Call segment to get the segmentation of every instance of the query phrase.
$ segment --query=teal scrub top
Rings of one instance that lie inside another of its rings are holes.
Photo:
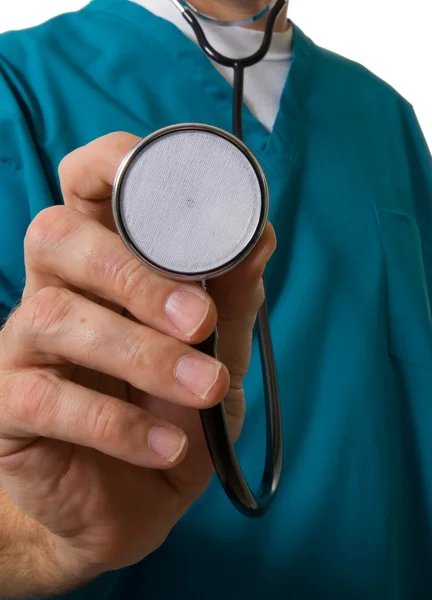
[[[135,566],[105,575],[67,597],[73,600],[196,599],[385,600],[424,600],[432,598],[432,330],[430,304],[432,297],[432,195],[431,158],[412,107],[389,86],[362,67],[315,45],[294,23],[293,61],[273,131],[269,134],[248,109],[244,109],[245,140],[261,162],[269,182],[271,198],[270,219],[276,230],[279,246],[267,270],[267,290],[282,401],[284,436],[284,468],[279,492],[272,510],[262,519],[248,520],[234,510],[216,480],[173,530],[164,546]],[[19,298],[24,284],[23,240],[28,223],[44,208],[62,201],[57,174],[58,162],[72,150],[107,133],[120,130],[144,136],[164,126],[182,122],[202,122],[231,130],[232,89],[200,50],[175,27],[128,0],[96,0],[77,13],[63,15],[33,29],[0,35],[0,314],[5,319]],[[246,474],[255,485],[259,482],[264,452],[264,413],[257,341],[246,383],[248,414],[237,449]]]

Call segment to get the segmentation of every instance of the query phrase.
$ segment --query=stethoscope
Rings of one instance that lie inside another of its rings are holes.
[[[232,21],[222,21],[211,17],[198,11],[186,0],[171,0],[182,14],[184,18],[193,29],[200,47],[209,58],[220,65],[232,68],[234,73],[233,132],[239,139],[243,139],[242,128],[242,113],[244,78],[244,72],[245,68],[255,65],[265,57],[270,47],[277,18],[289,0],[270,0],[268,6],[253,16],[242,20]],[[251,56],[238,59],[229,58],[219,53],[209,42],[199,22],[197,16],[216,25],[229,27],[234,26],[244,26],[255,22],[267,15],[268,18],[261,47]]]
[[[272,0],[266,8],[248,19],[231,22],[220,21],[199,12],[187,1],[171,0],[193,29],[200,47],[212,61],[234,69],[233,134],[212,126],[189,123],[164,128],[141,140],[128,154],[119,168],[113,190],[113,213],[118,232],[126,246],[144,263],[163,275],[176,279],[200,281],[205,289],[206,282],[234,268],[251,252],[259,240],[268,217],[269,193],[265,175],[256,158],[243,142],[242,117],[244,70],[263,59],[270,47],[276,21],[288,0]],[[229,499],[242,514],[249,517],[261,516],[271,507],[280,481],[282,462],[282,421],[277,376],[266,300],[258,312],[256,325],[257,329],[264,386],[267,436],[264,472],[258,494],[252,492],[243,474],[229,433],[224,403],[200,411],[202,426],[215,471]],[[225,57],[211,46],[198,19],[203,19],[222,26],[243,26],[258,20],[268,14],[262,45],[252,56],[236,59]],[[196,346],[201,352],[216,357],[217,335],[216,330],[205,342]],[[238,199],[234,205],[232,198]]]

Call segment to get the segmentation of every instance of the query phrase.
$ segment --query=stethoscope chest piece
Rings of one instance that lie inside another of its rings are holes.
[[[113,191],[113,208],[117,229],[127,247],[142,261],[155,270],[176,279],[206,280],[229,271],[245,258],[258,242],[267,221],[269,201],[266,179],[256,158],[245,145],[232,135],[218,128],[197,124],[183,124],[160,130],[139,142],[125,158],[118,172]]]

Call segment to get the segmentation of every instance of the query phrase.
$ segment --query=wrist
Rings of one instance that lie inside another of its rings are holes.
[[[6,492],[0,486],[0,576],[2,596],[9,598],[47,597],[68,592],[81,586],[91,579],[90,573],[81,574],[73,569],[73,565],[65,569],[66,559],[65,555],[60,561],[61,554],[56,538],[42,526],[34,521],[13,504]]]

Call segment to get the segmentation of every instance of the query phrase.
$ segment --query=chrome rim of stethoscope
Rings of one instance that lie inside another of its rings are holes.
[[[112,200],[113,216],[117,230],[123,242],[138,259],[156,272],[177,280],[208,280],[224,274],[232,270],[250,254],[262,236],[268,218],[269,206],[269,193],[267,181],[262,168],[256,157],[246,145],[235,136],[224,130],[210,125],[194,123],[184,123],[178,125],[168,126],[157,131],[141,140],[130,150],[123,160],[118,170],[113,186]],[[120,195],[123,180],[131,164],[137,156],[148,146],[159,139],[170,134],[184,131],[199,131],[215,134],[230,142],[239,149],[249,162],[255,173],[261,192],[261,211],[258,225],[248,244],[234,257],[228,262],[208,271],[190,273],[175,271],[159,264],[144,254],[137,246],[128,231],[122,213]]]
[[[244,19],[231,21],[220,20],[210,16],[198,10],[187,0],[172,0],[172,1],[182,13],[184,10],[188,9],[201,19],[210,22],[215,25],[226,27],[242,27],[253,23],[259,20],[268,14],[276,4],[277,0],[271,0],[265,8],[252,16]]]

